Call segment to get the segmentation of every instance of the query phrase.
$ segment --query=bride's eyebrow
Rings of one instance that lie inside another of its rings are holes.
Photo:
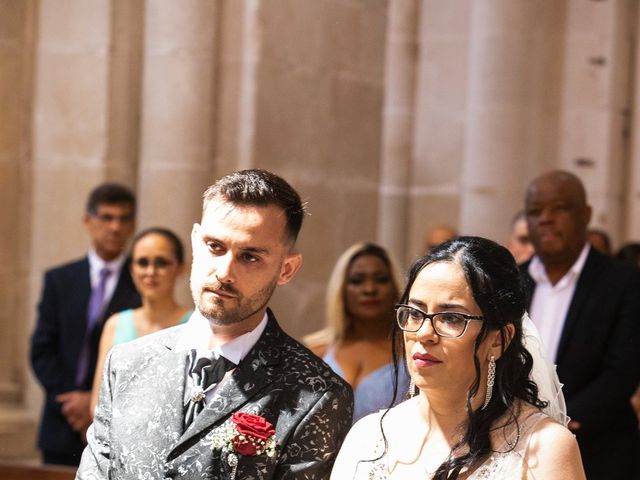
[[[409,298],[407,303],[414,305],[419,308],[422,309],[426,309],[427,306],[426,303],[425,303],[420,300],[413,298]]]
[[[467,310],[467,309],[464,305],[453,303],[447,303],[439,305],[440,308],[445,309],[462,309]]]
[[[452,309],[457,310],[468,310],[464,305],[456,303],[445,303],[437,305],[437,308],[440,310]],[[409,298],[408,303],[414,305],[427,313],[427,304],[421,300],[413,298]]]

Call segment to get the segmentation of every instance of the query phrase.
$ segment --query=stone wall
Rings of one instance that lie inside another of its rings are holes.
[[[420,252],[424,230],[445,222],[465,233],[505,240],[511,216],[521,207],[524,187],[533,175],[555,166],[570,169],[583,178],[595,212],[594,223],[609,230],[616,244],[640,237],[640,131],[631,114],[638,101],[637,3],[632,0],[543,0],[536,2],[503,0],[211,0],[0,0],[0,301],[0,458],[32,457],[41,393],[30,372],[26,354],[44,269],[83,254],[88,245],[81,221],[86,194],[95,184],[109,179],[130,185],[140,197],[138,229],[158,224],[175,229],[186,243],[193,223],[199,219],[201,193],[216,177],[240,168],[268,168],[290,180],[309,205],[299,244],[305,262],[295,281],[278,291],[272,304],[286,330],[298,337],[322,326],[325,282],[339,253],[358,240],[375,240],[390,248],[404,267]],[[177,292],[182,302],[190,302],[186,278]]]

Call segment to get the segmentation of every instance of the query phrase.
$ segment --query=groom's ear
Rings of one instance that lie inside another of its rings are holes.
[[[285,258],[282,264],[280,273],[277,284],[279,285],[283,285],[289,282],[297,272],[300,268],[302,264],[302,255],[299,253],[289,253]]]

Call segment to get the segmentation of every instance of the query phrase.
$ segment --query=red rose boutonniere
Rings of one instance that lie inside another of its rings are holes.
[[[272,456],[275,452],[275,430],[272,424],[267,421],[264,417],[243,412],[235,412],[231,418],[232,422],[237,433],[231,440],[235,452],[244,455],[263,455]]]
[[[214,435],[212,442],[212,448],[219,448],[228,454],[227,460],[232,469],[231,478],[235,478],[235,474],[238,463],[237,454],[248,456],[256,456],[265,455],[272,458],[276,452],[275,429],[264,417],[244,412],[236,412]]]

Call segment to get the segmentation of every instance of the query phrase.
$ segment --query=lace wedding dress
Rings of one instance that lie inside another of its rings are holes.
[[[526,405],[519,413],[517,423],[510,423],[505,427],[498,430],[492,435],[492,444],[494,452],[483,464],[468,475],[461,477],[467,480],[479,480],[483,479],[500,480],[510,480],[522,478],[523,472],[525,455],[531,434],[538,423],[549,418],[546,414],[531,406]],[[349,443],[351,452],[341,452],[342,459],[337,462],[337,468],[332,473],[332,479],[349,480],[387,480],[392,477],[392,467],[389,457],[384,450],[384,442],[380,428],[380,419],[382,411],[366,418],[354,433],[355,437]],[[420,478],[432,478],[433,472],[420,473]]]
[[[537,329],[526,313],[523,317],[523,344],[533,358],[533,368],[529,376],[538,386],[540,399],[549,403],[543,411],[521,401],[513,405],[517,418],[517,422],[504,422],[498,421],[496,425],[507,425],[492,432],[491,442],[494,453],[481,465],[473,470],[460,476],[465,480],[510,480],[522,478],[525,466],[525,456],[531,435],[540,421],[550,419],[566,427],[570,419],[566,416],[566,406],[554,364],[547,356]],[[394,407],[384,419],[386,438],[392,447],[386,452],[380,424],[383,411],[368,416],[355,424],[345,441],[332,471],[331,480],[388,480],[392,478],[400,478],[407,480],[405,475],[398,473],[394,474],[395,466],[403,464],[392,457],[398,444],[411,445],[406,440],[406,435],[417,418],[417,412],[407,412],[411,407],[412,399]],[[417,478],[426,479],[432,478],[434,473],[423,469]],[[404,466],[412,463],[405,461]]]

